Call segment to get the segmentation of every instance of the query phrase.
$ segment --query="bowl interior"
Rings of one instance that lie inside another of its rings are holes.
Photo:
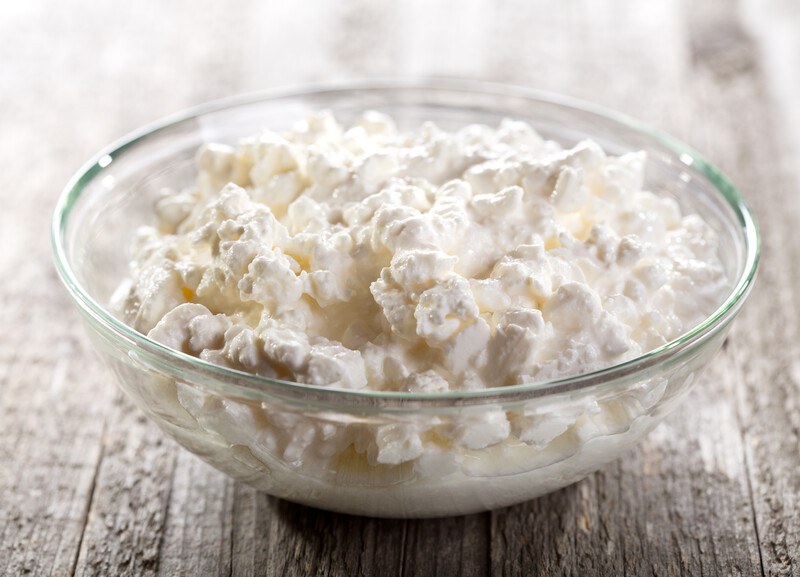
[[[89,299],[104,308],[127,275],[132,239],[138,227],[152,222],[152,206],[163,188],[179,189],[194,184],[194,156],[200,144],[212,142],[230,143],[264,129],[281,130],[321,109],[329,109],[345,125],[367,109],[377,109],[394,117],[400,129],[409,129],[429,120],[450,131],[472,123],[495,125],[506,116],[528,122],[543,136],[568,146],[590,137],[612,155],[643,149],[648,155],[644,187],[675,198],[685,212],[699,213],[720,236],[720,257],[732,282],[731,296],[719,308],[724,312],[738,305],[752,281],[757,260],[757,234],[746,205],[726,179],[691,150],[658,133],[651,132],[626,119],[546,97],[493,90],[485,87],[374,86],[357,88],[320,90],[307,93],[247,98],[211,106],[145,130],[101,154],[80,173],[67,190],[56,219],[55,242],[66,258],[60,265]]]

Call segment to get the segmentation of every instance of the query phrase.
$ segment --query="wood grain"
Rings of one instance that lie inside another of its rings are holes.
[[[797,267],[784,264],[800,262],[800,244],[786,240],[794,239],[800,208],[791,198],[800,183],[794,170],[788,171],[781,158],[792,153],[780,133],[781,125],[771,101],[763,71],[758,64],[759,51],[754,39],[735,16],[721,8],[699,14],[699,26],[718,28],[718,52],[740,52],[739,64],[731,70],[727,57],[707,59],[703,76],[698,79],[696,103],[706,111],[707,149],[719,155],[719,165],[732,176],[751,201],[762,225],[763,257],[759,285],[732,338],[733,363],[741,376],[736,392],[737,406],[741,419],[752,498],[763,568],[770,575],[800,575],[800,384],[796,369],[799,350],[797,343],[799,308],[794,289],[800,279]]]
[[[108,431],[105,438],[103,458],[97,473],[94,493],[86,523],[75,575],[79,576],[121,574],[138,575],[154,575],[158,567],[174,465],[174,449],[154,427],[145,426],[144,418],[118,396],[109,420],[114,426],[115,432]]]
[[[791,63],[800,61],[800,10],[788,0],[701,2],[579,1],[367,2],[195,2],[189,10],[176,4],[35,1],[0,6],[0,157],[4,160],[0,220],[0,327],[0,480],[0,575],[446,575],[800,575],[800,360],[797,297],[800,255],[798,188],[800,74]],[[519,83],[578,96],[625,111],[680,136],[728,173],[751,201],[762,224],[764,255],[759,283],[721,354],[699,381],[689,401],[628,456],[575,485],[535,501],[490,513],[449,519],[398,521],[358,518],[313,510],[274,499],[233,481],[184,452],[133,409],[95,359],[52,269],[47,232],[51,208],[63,183],[85,158],[121,134],[167,113],[231,93],[316,80],[388,74],[405,75],[445,74]]]
[[[162,576],[187,575],[219,575],[229,573],[233,556],[244,558],[244,553],[233,548],[233,519],[239,516],[233,506],[236,490],[234,482],[221,473],[213,469],[184,451],[177,453],[164,527],[162,532],[157,574]],[[243,519],[245,511],[241,511]]]

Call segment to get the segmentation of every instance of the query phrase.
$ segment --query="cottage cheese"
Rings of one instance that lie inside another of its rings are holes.
[[[425,393],[494,388],[584,373],[630,359],[680,336],[715,310],[730,289],[712,229],[695,214],[684,215],[675,200],[643,190],[644,153],[612,157],[590,140],[566,149],[541,137],[525,123],[506,119],[496,129],[476,124],[449,133],[428,122],[412,132],[399,132],[390,117],[369,111],[348,128],[323,111],[303,121],[286,133],[265,132],[230,146],[212,143],[199,150],[197,184],[185,190],[167,191],[155,207],[156,223],[140,230],[133,252],[130,281],[119,293],[118,306],[131,326],[170,347],[230,368],[325,387]],[[417,471],[452,471],[466,463],[457,456],[512,443],[542,451],[593,421],[596,436],[627,426],[658,399],[659,382],[642,391],[633,409],[592,399],[563,410],[485,411],[448,422],[365,425],[325,424],[288,411],[257,416],[199,398],[200,393],[178,388],[178,400],[197,423],[251,449],[251,454],[279,455],[284,462],[323,463],[348,451],[365,457],[372,466],[413,463]]]

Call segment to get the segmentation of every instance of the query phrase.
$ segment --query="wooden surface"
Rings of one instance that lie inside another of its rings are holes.
[[[800,575],[800,302],[800,235],[800,5],[795,0],[537,1],[279,2],[110,2],[35,0],[0,4],[0,271],[0,575],[578,575]],[[759,283],[725,346],[686,403],[633,452],[576,485],[535,501],[491,513],[442,520],[388,521],[346,517],[284,503],[232,481],[180,449],[133,409],[98,363],[51,265],[48,229],[52,207],[65,181],[95,150],[140,125],[187,106],[234,93],[312,81],[378,75],[448,75],[504,81],[566,93],[624,111],[670,131],[697,148],[730,175],[750,200],[762,225],[764,251]]]

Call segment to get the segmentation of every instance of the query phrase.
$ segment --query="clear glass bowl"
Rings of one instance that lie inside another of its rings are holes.
[[[626,452],[686,396],[698,371],[718,349],[753,283],[759,255],[758,233],[750,209],[728,180],[694,151],[671,138],[617,114],[563,98],[510,87],[469,82],[429,81],[415,82],[376,82],[249,95],[206,105],[141,130],[104,150],[71,180],[58,203],[53,224],[53,241],[57,268],[98,350],[116,375],[122,388],[151,419],[183,446],[226,473],[271,494],[303,504],[347,513],[389,517],[429,517],[470,513],[518,503],[571,484]],[[729,296],[708,319],[678,339],[629,362],[573,378],[487,390],[433,394],[334,390],[269,379],[223,368],[166,348],[125,325],[106,308],[112,294],[128,273],[129,248],[136,227],[152,222],[154,201],[163,187],[180,188],[194,182],[194,153],[203,142],[231,142],[265,128],[281,130],[318,109],[330,109],[346,123],[368,108],[392,114],[401,128],[411,128],[428,119],[450,130],[475,122],[495,124],[505,116],[528,121],[544,136],[568,146],[589,136],[613,155],[640,149],[648,152],[646,188],[674,197],[684,210],[699,213],[721,237],[721,258],[733,283]],[[422,446],[420,457],[397,465],[379,464],[374,459],[376,446],[395,441]],[[485,427],[506,415],[514,424],[509,437],[483,448],[463,433]]]

